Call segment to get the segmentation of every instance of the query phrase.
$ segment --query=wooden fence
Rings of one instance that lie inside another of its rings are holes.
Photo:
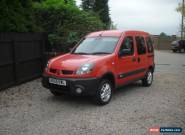
[[[171,42],[177,39],[173,37],[160,38],[162,37],[153,37],[154,43],[154,45],[155,49],[160,50],[170,50],[171,48]]]
[[[8,87],[17,84],[33,79],[40,76],[42,73],[43,68],[44,64],[44,47],[46,43],[47,39],[47,35],[46,35],[42,33],[0,33],[0,89]]]

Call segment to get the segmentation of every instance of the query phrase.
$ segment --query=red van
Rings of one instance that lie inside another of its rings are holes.
[[[90,95],[94,97],[95,101],[99,104],[104,105],[108,103],[111,99],[113,92],[117,88],[127,84],[135,81],[142,80],[143,86],[150,86],[153,81],[153,74],[155,66],[154,61],[154,55],[153,42],[150,35],[148,33],[139,31],[127,31],[123,32],[119,31],[102,31],[89,34],[80,41],[73,49],[70,53],[53,58],[50,60],[48,62],[44,72],[42,82],[43,86],[47,88],[56,96],[60,95],[62,93],[68,93],[78,95]]]

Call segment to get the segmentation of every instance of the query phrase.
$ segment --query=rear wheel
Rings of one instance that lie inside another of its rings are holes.
[[[178,51],[174,49],[171,51],[175,52]]]
[[[100,83],[99,87],[94,98],[96,103],[100,105],[105,105],[109,103],[112,97],[112,93],[113,89],[112,91],[113,87],[112,84],[109,80],[103,79]]]
[[[181,53],[181,51],[183,50],[179,49],[179,53]]]
[[[153,74],[152,70],[148,70],[148,72],[146,74],[144,79],[142,79],[142,83],[144,87],[145,86],[148,87],[152,85],[153,79]]]
[[[61,96],[63,94],[54,90],[50,89],[50,92],[55,96]]]

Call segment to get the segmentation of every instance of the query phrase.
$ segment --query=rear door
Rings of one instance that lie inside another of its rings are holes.
[[[147,50],[148,54],[147,53],[148,61],[148,65],[151,66],[152,65],[153,67],[154,63],[154,51],[153,42],[150,36],[146,36],[145,40],[146,39]]]
[[[136,64],[137,70],[136,69],[137,75],[137,77],[141,77],[145,75],[148,63],[147,58],[147,51],[145,41],[143,36],[136,36],[135,38],[137,50],[137,66]]]

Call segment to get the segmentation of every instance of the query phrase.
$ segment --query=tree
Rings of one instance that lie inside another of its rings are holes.
[[[81,10],[75,5],[71,4],[72,0],[70,3],[66,4],[65,1],[61,0],[46,0],[42,2],[34,4],[35,14],[37,22],[37,25],[42,27],[43,31],[48,33],[50,43],[55,46],[52,48],[57,48],[58,51],[66,51],[67,48],[82,37],[86,35],[88,33],[94,31],[102,30],[104,25],[103,24],[99,18],[99,17],[92,13]]]
[[[98,14],[100,17],[100,18],[105,25],[105,29],[109,29],[110,28],[111,20],[109,14],[110,16],[109,11],[108,0],[95,0],[94,7],[93,8],[94,12]]]
[[[176,11],[181,13],[182,15],[182,12],[184,16],[185,14],[185,8],[183,12],[182,11],[182,5],[183,4],[179,3],[177,9],[176,7]]]
[[[31,0],[34,2],[42,2],[44,0]]]
[[[166,34],[167,33],[161,32],[159,36],[159,38],[164,39],[166,39],[170,37]]]
[[[179,3],[178,8],[177,6],[176,11],[181,13],[182,17],[182,18],[181,22],[182,20],[181,25],[181,30],[180,28],[181,36],[181,40],[184,36],[184,33],[185,29],[184,24],[185,10],[184,6],[185,8],[185,5],[183,5],[184,3],[183,4]],[[184,2],[184,1],[183,0],[183,2]]]
[[[9,0],[11,1],[5,0],[1,0],[0,3],[0,31],[3,32],[26,32],[35,31],[37,30],[37,26],[35,24],[32,7],[32,0]]]
[[[88,11],[94,10],[93,9],[94,6],[95,0],[82,0],[82,5],[81,5],[83,10]]]
[[[111,21],[110,28],[110,30],[117,30],[117,25],[113,23],[115,22]]]

